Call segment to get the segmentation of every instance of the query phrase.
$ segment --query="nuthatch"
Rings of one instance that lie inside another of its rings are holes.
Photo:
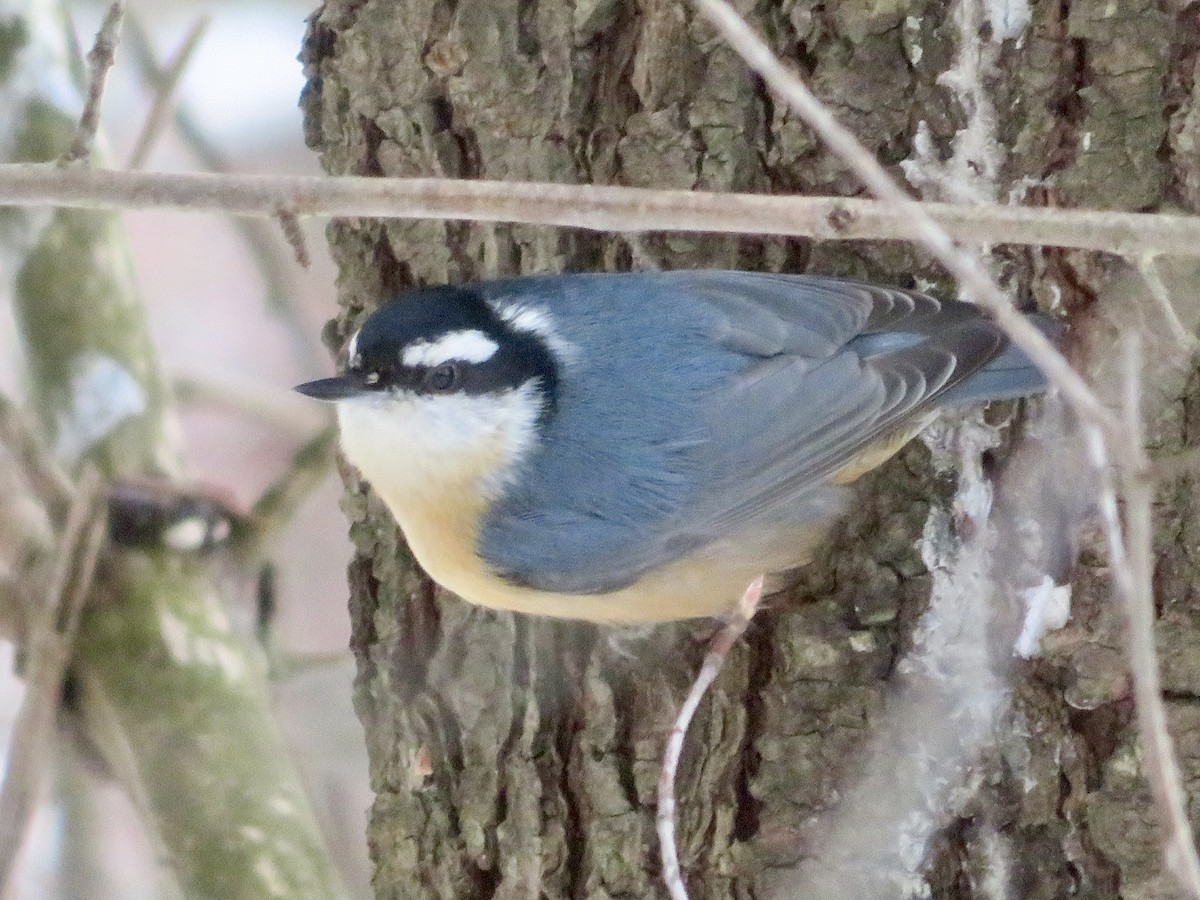
[[[418,561],[438,583],[476,604],[528,613],[612,623],[653,622],[727,613],[758,574],[780,577],[805,563],[846,504],[846,484],[892,456],[943,407],[1017,397],[1045,389],[1041,374],[982,311],[967,303],[824,277],[713,271],[545,276],[415,290],[377,309],[349,342],[344,374],[298,386],[307,396],[336,401],[344,453],[388,505]]]

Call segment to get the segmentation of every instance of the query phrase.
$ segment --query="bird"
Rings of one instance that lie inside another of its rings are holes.
[[[336,403],[342,452],[390,509],[416,559],[433,580],[473,604],[539,616],[628,625],[727,615],[756,576],[767,575],[767,592],[781,588],[812,556],[850,503],[852,481],[894,455],[944,408],[1015,398],[1046,390],[1045,377],[983,310],[968,302],[819,275],[686,270],[542,275],[414,289],[380,305],[348,340],[342,374],[298,385],[300,394]],[[1048,318],[1030,313],[1044,333],[1054,328]]]

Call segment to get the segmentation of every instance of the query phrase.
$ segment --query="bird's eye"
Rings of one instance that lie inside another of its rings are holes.
[[[436,392],[446,392],[451,390],[457,385],[459,378],[458,367],[452,364],[446,363],[437,366],[430,370],[425,379],[426,384],[429,389]]]

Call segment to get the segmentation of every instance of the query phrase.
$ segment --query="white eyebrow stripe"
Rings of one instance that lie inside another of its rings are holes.
[[[458,361],[472,363],[482,363],[492,358],[499,349],[499,344],[479,330],[472,329],[449,333],[431,342],[427,341],[415,342],[404,349],[401,360],[405,366],[436,366],[451,361]]]

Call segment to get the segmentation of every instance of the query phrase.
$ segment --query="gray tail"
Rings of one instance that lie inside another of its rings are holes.
[[[1048,386],[1042,373],[1018,347],[1009,344],[1003,352],[982,369],[938,398],[938,405],[956,405],[977,404],[989,401],[1011,399],[1043,392]],[[1062,323],[1041,314],[1030,314],[1025,317],[1040,330],[1052,343],[1060,344],[1064,333]]]

